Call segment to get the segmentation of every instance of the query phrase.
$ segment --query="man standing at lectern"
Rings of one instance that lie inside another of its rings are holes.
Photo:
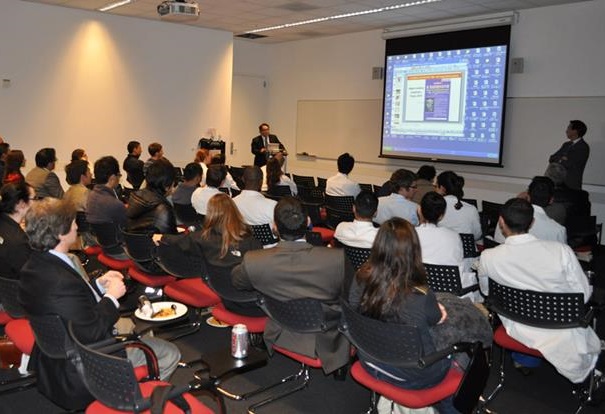
[[[269,144],[279,144],[279,150],[285,155],[287,155],[287,151],[276,135],[270,134],[270,126],[266,123],[262,123],[259,127],[260,136],[259,135],[252,139],[251,146],[251,152],[255,155],[254,164],[259,167],[266,165],[268,158],[272,155],[269,150]]]
[[[570,188],[578,190],[582,189],[583,174],[590,152],[590,148],[583,138],[587,131],[585,123],[579,120],[571,120],[566,130],[568,141],[563,144],[559,150],[550,156],[549,163],[559,163],[565,167],[567,171],[567,175],[564,183]]]

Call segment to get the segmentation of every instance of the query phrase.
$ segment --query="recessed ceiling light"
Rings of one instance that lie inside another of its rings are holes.
[[[296,22],[255,29],[244,32],[246,33],[254,33],[287,28],[316,23],[365,15],[379,13],[415,6],[442,1],[440,0],[420,0],[402,4],[398,4],[362,11],[347,13],[336,15],[312,19]]]
[[[98,10],[103,12],[111,10],[115,8],[120,7],[126,5],[135,1],[136,0],[119,0],[121,1],[117,1],[107,4],[107,5],[100,8]]]

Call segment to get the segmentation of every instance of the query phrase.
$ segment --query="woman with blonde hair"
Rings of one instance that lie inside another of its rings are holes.
[[[219,193],[211,197],[208,203],[204,224],[202,229],[184,236],[176,237],[163,237],[162,242],[172,245],[180,250],[184,257],[194,255],[204,257],[208,274],[211,275],[213,284],[221,297],[226,308],[234,312],[251,316],[261,316],[265,314],[255,305],[255,297],[249,297],[244,293],[234,288],[231,283],[231,270],[242,261],[246,251],[262,249],[262,244],[253,236],[232,199],[227,194]]]

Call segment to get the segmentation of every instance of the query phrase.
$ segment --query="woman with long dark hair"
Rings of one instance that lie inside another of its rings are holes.
[[[20,181],[25,181],[24,177],[20,169],[25,166],[25,158],[23,152],[20,150],[12,150],[7,153],[5,164],[5,168],[3,180],[3,184],[12,183],[16,183]]]
[[[0,244],[0,262],[3,264],[2,269],[2,276],[15,279],[19,279],[19,274],[21,269],[29,257],[31,250],[29,245],[27,236],[21,227],[21,223],[30,207],[34,196],[34,189],[22,180],[15,183],[9,183],[2,186],[0,190],[0,238],[2,241]]]
[[[425,354],[430,354],[436,350],[429,328],[446,320],[447,314],[427,285],[425,269],[423,265],[419,240],[413,226],[407,221],[401,218],[395,217],[384,222],[377,233],[369,259],[359,270],[350,291],[349,300],[352,306],[365,315],[385,322],[409,324],[418,327]],[[444,359],[424,368],[404,368],[365,361],[361,353],[360,359],[365,368],[377,378],[407,389],[424,389],[438,384],[447,374],[451,364],[450,360]],[[446,400],[439,404],[440,413],[456,413],[450,401]]]
[[[439,227],[447,227],[459,233],[469,233],[474,235],[475,240],[479,240],[482,235],[480,220],[478,211],[476,207],[463,201],[464,193],[463,188],[465,183],[464,178],[451,171],[445,171],[438,175],[437,180],[437,192],[444,196],[447,204],[445,215],[439,223]]]
[[[278,157],[274,157],[269,159],[266,166],[267,181],[268,191],[271,194],[276,186],[290,186],[291,195],[297,195],[297,188],[295,183],[287,176],[286,176],[282,170],[282,166],[283,158],[281,158],[282,162]]]

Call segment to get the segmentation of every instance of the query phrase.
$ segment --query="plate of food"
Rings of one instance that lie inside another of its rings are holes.
[[[211,316],[206,321],[207,324],[214,327],[224,328],[225,327],[229,327],[230,325],[228,324],[218,320]]]
[[[181,303],[168,301],[164,301],[162,302],[156,302],[151,304],[152,310],[151,314],[143,312],[140,308],[135,310],[134,315],[139,319],[152,322],[158,322],[167,321],[179,318],[186,314],[188,309],[187,306]]]

